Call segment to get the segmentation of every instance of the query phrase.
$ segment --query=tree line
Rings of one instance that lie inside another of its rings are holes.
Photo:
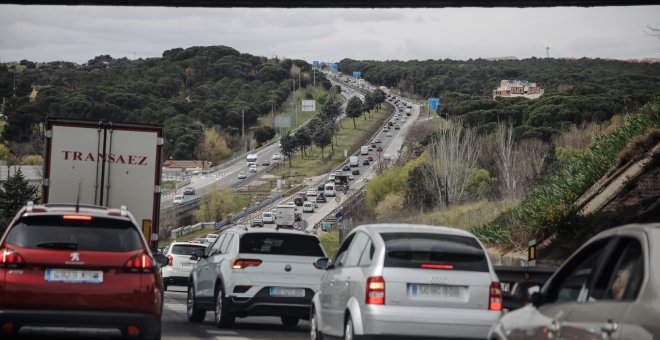
[[[204,47],[176,48],[165,51],[160,58],[129,60],[125,58],[115,59],[108,55],[97,56],[83,65],[61,62],[38,64],[26,61],[18,65],[0,64],[0,96],[6,99],[3,113],[7,116],[7,123],[1,136],[0,142],[9,145],[15,155],[41,154],[41,130],[43,119],[49,117],[159,124],[164,126],[165,140],[165,158],[187,159],[205,152],[197,147],[204,142],[205,130],[213,129],[224,138],[229,149],[238,149],[241,145],[239,136],[244,119],[247,132],[256,124],[259,117],[276,114],[294,89],[308,86],[313,82],[311,65],[301,60],[266,58],[243,53],[226,46],[208,46]],[[254,136],[258,143],[273,135],[268,128],[254,129]],[[317,74],[316,84],[328,90],[331,86],[326,78]]]

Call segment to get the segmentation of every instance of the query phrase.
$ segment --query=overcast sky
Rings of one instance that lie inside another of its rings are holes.
[[[647,25],[660,27],[660,6],[576,8],[526,8],[366,9],[285,9],[124,7],[0,5],[0,61],[4,62],[25,59],[38,62],[62,60],[82,63],[99,55],[133,58],[160,57],[165,50],[179,47],[225,45],[250,54],[271,57],[275,56],[308,60],[338,61],[344,58],[386,60],[466,59],[511,56],[520,58],[545,57],[548,46],[551,57],[650,58],[660,58],[660,39],[649,35]]]

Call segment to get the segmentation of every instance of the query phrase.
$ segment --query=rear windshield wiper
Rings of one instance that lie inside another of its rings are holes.
[[[36,247],[42,248],[63,249],[67,249],[74,250],[78,248],[78,244],[77,243],[67,242],[44,242],[42,243],[36,244]]]

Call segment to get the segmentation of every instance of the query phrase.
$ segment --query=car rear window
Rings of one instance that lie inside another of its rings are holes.
[[[44,218],[22,221],[13,226],[7,236],[6,242],[13,245],[24,248],[43,249],[61,249],[87,251],[118,252],[134,251],[143,248],[141,236],[136,227],[128,221],[100,218],[95,218],[90,221],[63,220],[61,216],[56,218]]]
[[[191,245],[185,244],[176,244],[178,245],[173,245],[173,247],[171,251],[171,254],[178,255],[193,255],[195,249],[200,249],[205,250],[206,248],[205,246],[190,244]]]
[[[266,254],[277,255],[287,255],[308,256],[321,257],[325,256],[318,239],[313,236],[278,233],[254,233],[252,234],[245,234],[240,241],[240,253]]]
[[[381,235],[385,243],[386,254],[384,263],[384,267],[429,268],[443,268],[456,270],[475,271],[485,272],[489,271],[485,252],[474,238],[464,236],[429,233],[382,233]]]

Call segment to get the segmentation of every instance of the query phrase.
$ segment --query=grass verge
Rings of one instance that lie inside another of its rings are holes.
[[[276,175],[284,178],[299,177],[313,177],[330,171],[339,164],[345,161],[344,150],[350,155],[364,145],[364,141],[372,136],[376,132],[391,113],[392,108],[388,105],[384,105],[382,109],[372,112],[370,117],[368,113],[366,119],[360,117],[355,119],[355,129],[351,118],[347,118],[341,121],[341,127],[333,139],[332,146],[325,147],[322,155],[320,147],[315,146],[307,150],[306,155],[302,155],[298,151],[292,160],[290,167],[287,159],[283,166],[273,172]]]
[[[339,246],[339,230],[332,230],[327,232],[322,233],[319,235],[319,239],[329,258],[334,258],[335,255]]]

